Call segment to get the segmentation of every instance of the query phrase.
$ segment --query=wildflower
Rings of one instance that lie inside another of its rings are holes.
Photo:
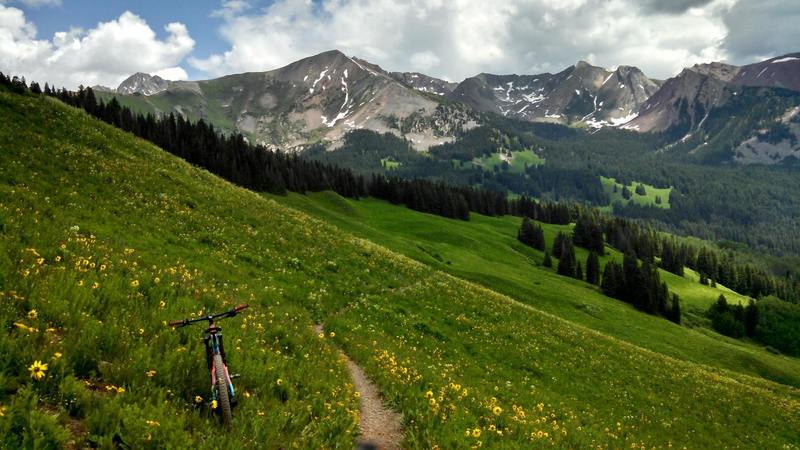
[[[94,282],[91,287],[92,289],[96,289],[100,286],[98,282]]]
[[[159,304],[159,306],[162,310],[166,305],[166,304],[162,299]]]
[[[161,425],[160,424],[158,421],[149,420],[146,420],[146,424],[149,426],[153,427],[157,427]]]
[[[477,428],[477,427],[472,430],[472,435],[475,439],[476,438],[480,437],[481,433],[481,432],[480,428]]]
[[[156,370],[151,369],[146,372],[146,376],[149,378],[151,378],[155,376],[157,372],[156,371]]]
[[[356,399],[357,398],[360,398],[361,394],[359,391],[355,391],[354,395]]]
[[[124,387],[117,387],[116,390],[118,394],[121,394],[127,391],[126,390]]]
[[[84,285],[84,281],[82,280],[80,280],[77,282],[78,286],[82,286]]]
[[[159,277],[155,277],[153,281],[157,284],[161,283],[160,282],[160,278]]]
[[[318,337],[321,339],[323,339],[325,337],[324,334],[325,333],[319,333]]]
[[[139,286],[139,282],[138,280],[134,280],[130,282],[130,286],[133,287],[137,287]]]
[[[61,256],[59,255],[58,255],[55,257],[55,261],[58,262],[62,261],[61,260]]]
[[[36,309],[31,309],[27,314],[28,318],[31,319],[35,319],[38,317],[38,313]]]
[[[40,257],[39,259],[38,257],[36,261],[38,265],[42,265],[44,262],[45,261],[44,258]]]
[[[5,414],[7,410],[7,407],[3,406],[0,406],[0,417],[5,417]]]
[[[48,369],[48,365],[42,363],[37,359],[29,368],[30,373],[31,377],[35,379],[35,380],[39,380],[45,377],[45,373]]]
[[[198,395],[194,399],[197,404],[198,402],[198,404],[203,402],[203,397],[202,397]]]
[[[497,416],[499,416],[502,412],[503,411],[501,407],[497,406],[495,406],[492,410],[493,414]]]
[[[106,267],[106,265],[105,264],[101,264],[99,268],[101,272],[102,271],[105,271]]]
[[[335,336],[335,332],[330,332],[329,335],[332,338],[336,337]]]
[[[217,400],[213,400],[210,405],[211,409],[216,409],[218,405]]]
[[[425,395],[426,398],[432,398],[434,394],[433,393],[433,392],[429,390],[429,391],[426,392]]]
[[[279,378],[278,380],[277,378],[276,384],[279,386],[283,384],[283,380]]]
[[[62,357],[62,353],[58,352],[55,352],[53,356],[55,358],[53,359],[58,359]]]

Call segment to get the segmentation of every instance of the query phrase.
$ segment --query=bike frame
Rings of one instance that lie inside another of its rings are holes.
[[[231,310],[198,318],[170,322],[169,325],[175,327],[183,327],[197,322],[208,321],[208,326],[205,331],[204,340],[207,364],[210,374],[212,398],[215,402],[219,397],[218,387],[216,382],[217,376],[213,361],[215,356],[219,355],[222,360],[225,373],[223,374],[228,390],[228,396],[232,406],[236,403],[235,396],[235,389],[228,369],[223,340],[222,328],[215,324],[215,319],[221,318],[233,317],[243,310],[247,308],[248,304],[240,304]]]
[[[210,376],[212,395],[213,400],[218,400],[218,389],[216,385],[216,371],[213,362],[213,357],[219,354],[222,358],[225,371],[224,378],[228,387],[230,400],[233,404],[235,397],[235,389],[228,371],[227,360],[225,355],[222,331],[221,327],[217,326],[211,319],[209,326],[206,330],[204,338],[204,342],[206,350],[207,365],[210,372]]]

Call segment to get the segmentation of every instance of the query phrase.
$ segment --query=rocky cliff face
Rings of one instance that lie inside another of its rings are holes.
[[[521,75],[504,75],[482,74],[465,80],[448,96],[452,99],[462,102],[480,111],[493,112],[521,120],[551,122],[566,124],[582,123],[592,127],[600,127],[620,124],[628,121],[644,101],[658,89],[658,83],[646,77],[638,68],[624,65],[613,71],[580,62],[557,74]]]

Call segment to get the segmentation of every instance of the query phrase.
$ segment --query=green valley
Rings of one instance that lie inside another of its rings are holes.
[[[703,327],[701,313],[724,289],[702,286],[690,278],[666,280],[684,300],[692,327],[678,326],[601,295],[596,288],[539,267],[541,254],[515,241],[519,218],[474,216],[470,223],[431,216],[370,199],[352,202],[330,193],[270,197],[237,187],[158,148],[48,97],[12,93],[0,86],[0,277],[2,334],[0,338],[0,438],[5,448],[114,447],[121,442],[133,448],[353,448],[359,419],[358,399],[341,352],[360,365],[379,388],[385,401],[403,415],[404,448],[464,448],[713,447],[790,448],[800,445],[800,360],[771,354],[759,346],[723,338]],[[207,401],[207,378],[198,330],[172,330],[166,322],[244,303],[252,305],[243,317],[224,323],[231,366],[243,376],[236,383],[241,396],[231,432],[223,432]],[[545,225],[548,243],[565,226]],[[42,377],[30,376],[37,362],[49,365]],[[312,326],[324,322],[327,334],[317,335]],[[611,250],[602,262],[620,256]],[[745,300],[725,290],[731,300]]]

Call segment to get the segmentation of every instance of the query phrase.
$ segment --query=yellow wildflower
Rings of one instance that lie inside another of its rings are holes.
[[[213,400],[210,405],[211,409],[216,409],[218,406],[217,400]]]
[[[62,357],[62,353],[58,352],[55,352],[53,356],[54,356],[54,359],[58,359]]]
[[[156,370],[151,369],[146,372],[147,377],[151,378],[157,374]]]
[[[501,407],[497,406],[495,406],[492,411],[494,415],[499,416],[502,412],[503,411]]]
[[[48,365],[44,364],[40,361],[36,360],[29,368],[30,373],[31,377],[35,379],[35,380],[39,380],[45,377],[45,373],[48,369]]]
[[[283,380],[279,378],[278,380],[277,378],[276,384],[279,386],[283,384]]]
[[[472,431],[472,435],[475,439],[476,438],[480,437],[481,433],[481,429],[476,427]]]
[[[127,391],[126,390],[124,387],[117,387],[116,389],[117,393],[121,394]]]
[[[198,402],[198,404],[203,402],[203,397],[202,397],[198,395],[194,399],[197,404]]]
[[[36,309],[31,309],[27,314],[28,318],[31,319],[35,319],[38,317],[38,313]]]

